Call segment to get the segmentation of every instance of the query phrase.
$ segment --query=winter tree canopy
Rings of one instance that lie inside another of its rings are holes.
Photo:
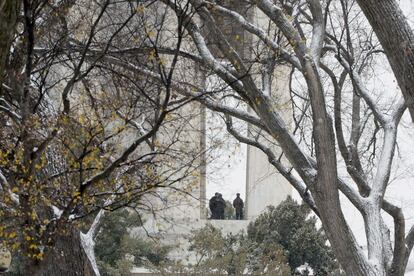
[[[25,251],[31,267],[45,261],[60,236],[56,229],[72,225],[84,216],[102,209],[141,203],[141,194],[182,180],[183,175],[191,177],[199,153],[181,145],[199,142],[186,132],[192,125],[188,105],[195,102],[212,111],[221,114],[228,131],[238,140],[262,151],[277,171],[290,183],[318,217],[339,263],[348,275],[403,275],[414,243],[414,229],[405,225],[405,213],[401,206],[387,198],[387,191],[394,169],[397,135],[406,108],[414,116],[414,37],[412,27],[395,0],[238,0],[219,0],[55,1],[33,0],[16,1],[0,0],[0,51],[0,122],[1,236],[7,246]],[[367,245],[366,253],[359,245],[342,209],[342,201],[349,201],[363,218]],[[388,89],[374,84],[381,80],[380,67],[394,74],[398,88]],[[278,92],[281,82],[289,84],[288,95]],[[250,124],[247,135],[239,130],[240,123]],[[383,214],[393,217],[393,225],[386,225]],[[216,79],[215,85],[205,85],[208,78]],[[132,142],[127,144],[123,138],[132,136]]]

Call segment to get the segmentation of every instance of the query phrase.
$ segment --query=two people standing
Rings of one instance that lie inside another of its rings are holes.
[[[221,194],[217,192],[216,192],[214,196],[209,200],[209,206],[212,216],[211,214],[211,219],[224,219],[224,215],[225,211],[226,203]],[[236,219],[239,220],[243,219],[243,211],[244,205],[243,201],[240,197],[240,193],[237,193],[235,198],[233,202],[233,207],[235,208],[236,212]]]

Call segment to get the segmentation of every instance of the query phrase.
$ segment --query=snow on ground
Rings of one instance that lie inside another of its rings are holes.
[[[147,273],[151,273],[151,270],[141,267],[134,267],[131,271],[132,274]]]

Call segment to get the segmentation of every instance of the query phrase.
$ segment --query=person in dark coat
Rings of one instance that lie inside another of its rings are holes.
[[[222,196],[223,195],[219,193],[217,198],[216,199],[217,212],[218,218],[216,219],[220,219],[222,220],[224,219],[224,215],[225,209],[226,204]]]
[[[214,196],[209,200],[209,206],[211,213],[211,215],[210,219],[218,219],[219,217],[219,215],[217,211],[217,201],[219,193],[217,191]]]
[[[243,213],[244,203],[242,199],[240,197],[240,193],[238,193],[237,192],[236,197],[233,202],[233,207],[235,208],[236,212],[236,220],[242,220],[243,218]]]

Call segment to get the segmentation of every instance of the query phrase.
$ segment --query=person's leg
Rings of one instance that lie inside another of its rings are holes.
[[[238,209],[236,213],[237,213],[236,216],[238,220],[241,220],[242,218],[242,210]]]

